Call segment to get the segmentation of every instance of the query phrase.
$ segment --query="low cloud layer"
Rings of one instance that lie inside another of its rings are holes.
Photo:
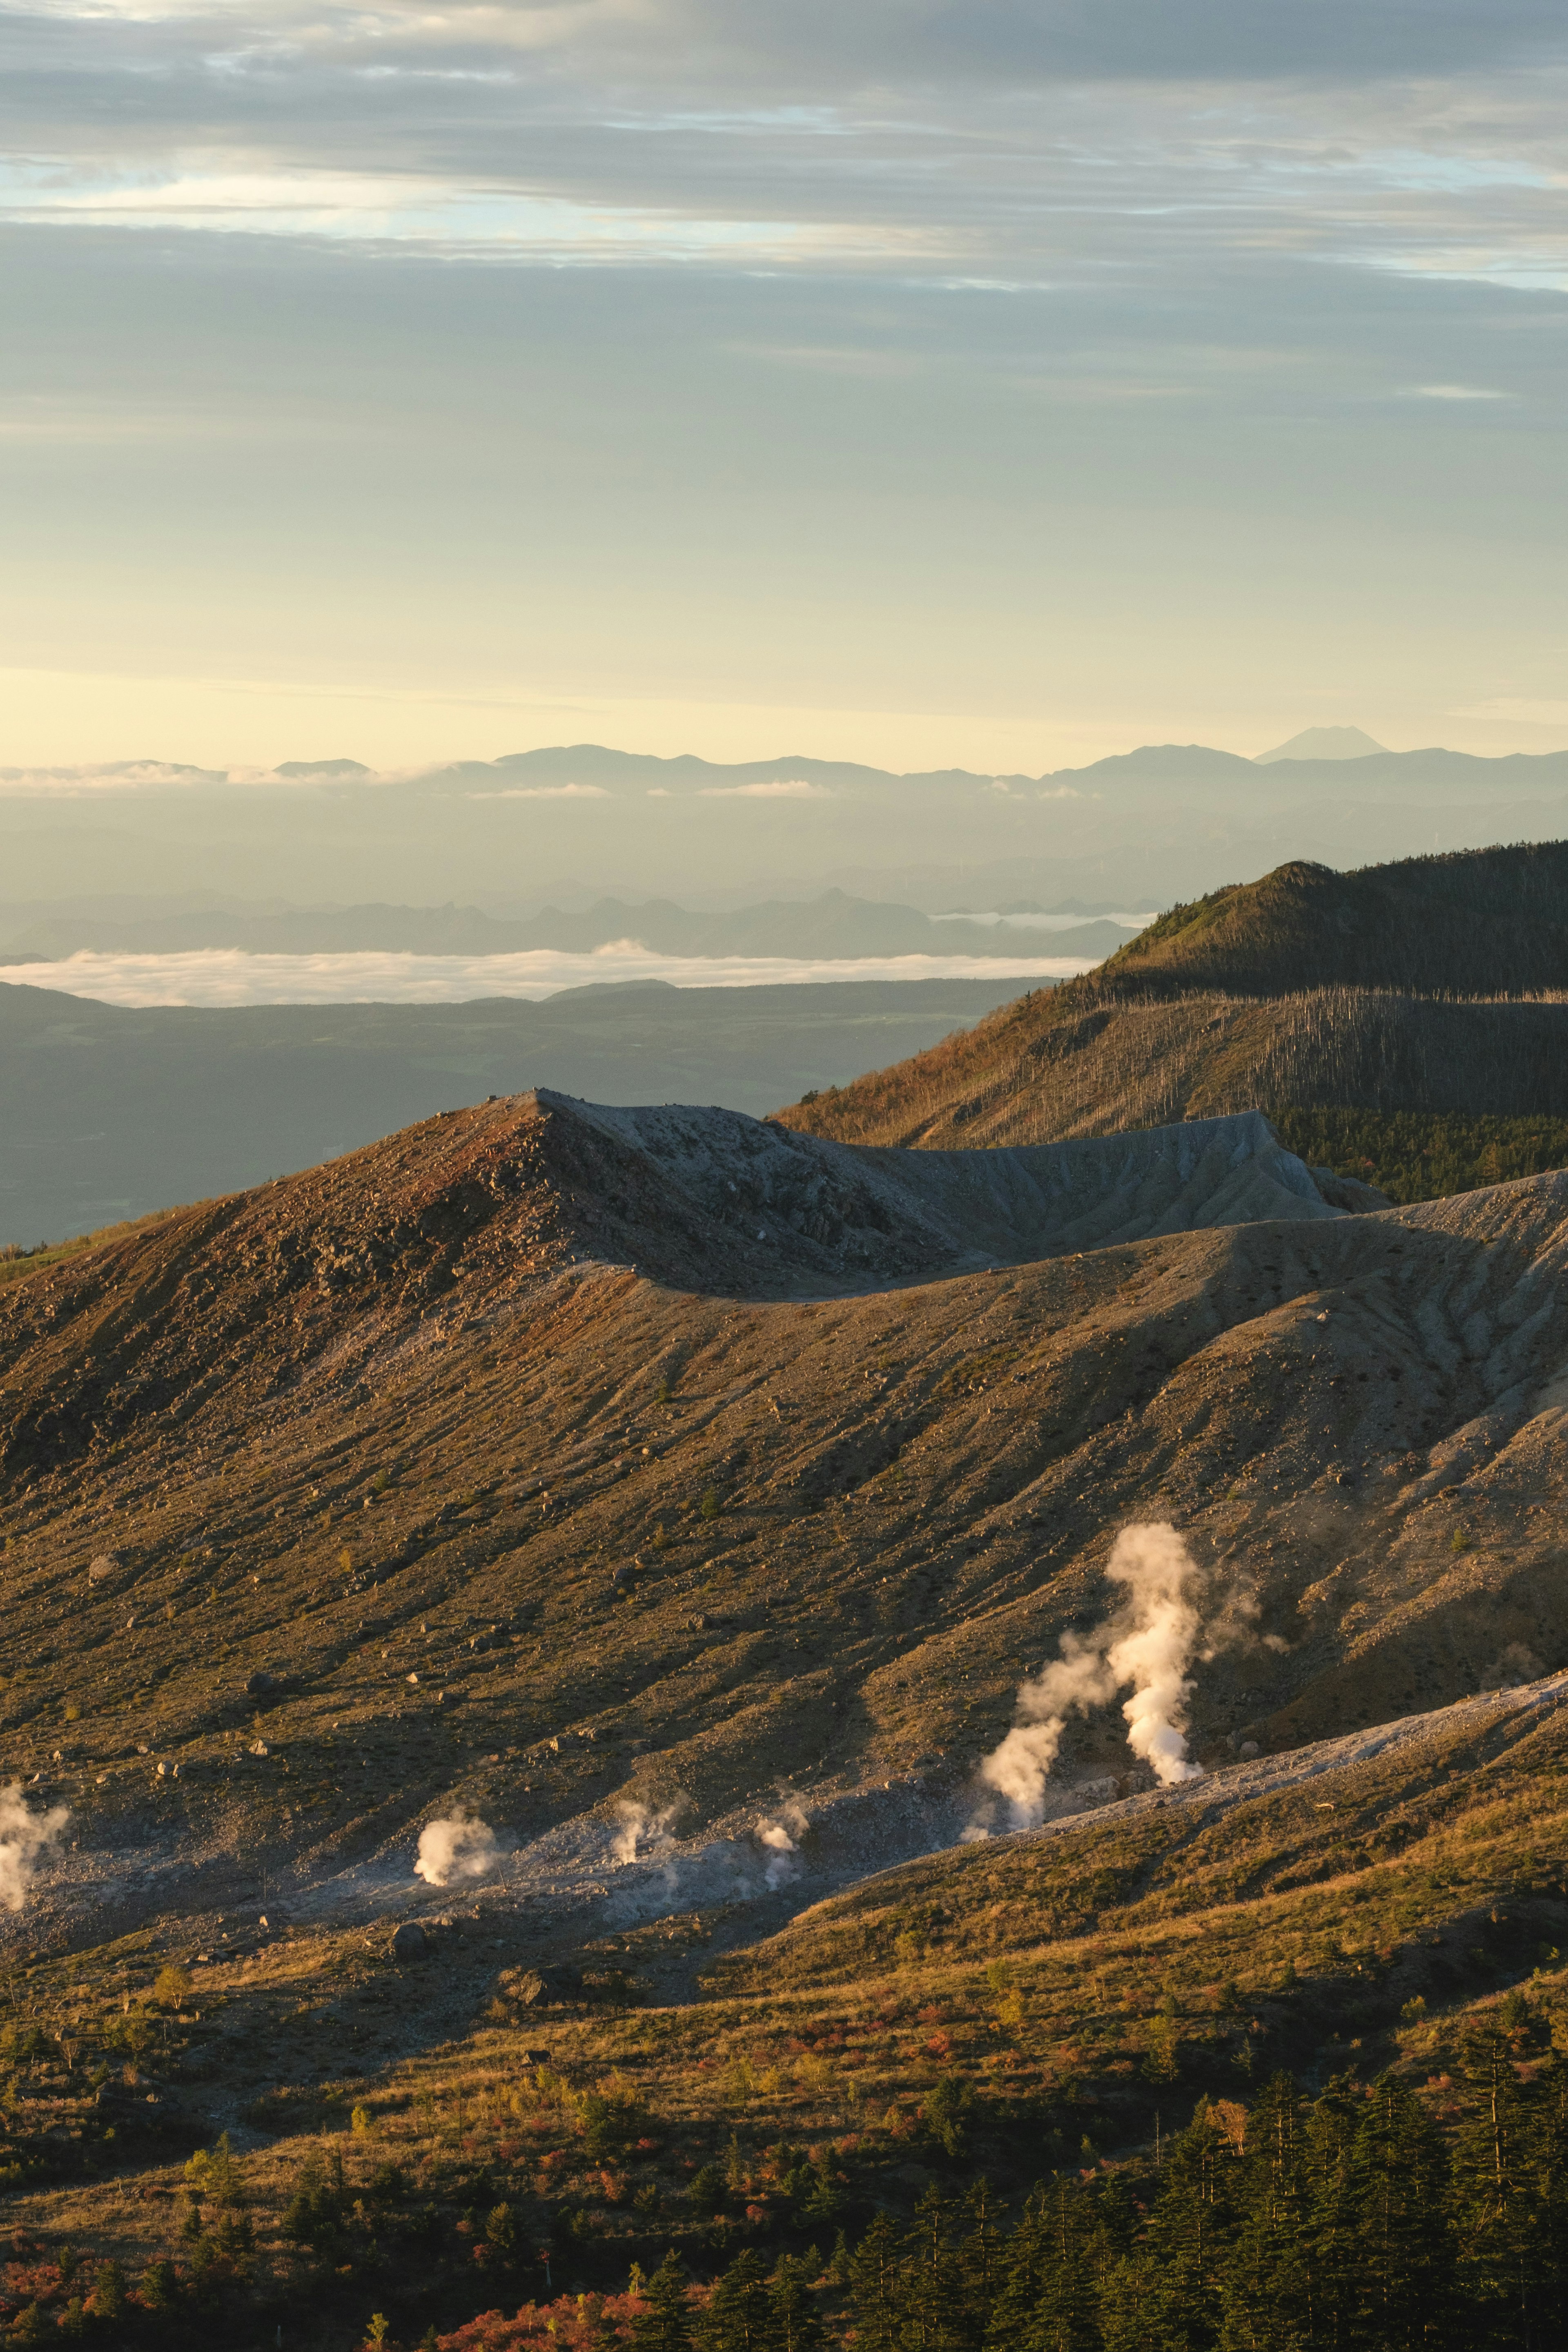
[[[378,1003],[461,1003],[494,997],[543,999],[565,989],[595,983],[658,980],[678,987],[711,988],[863,981],[989,979],[1003,971],[1020,982],[1067,977],[1090,969],[1098,958],[1041,954],[999,940],[997,959],[924,955],[845,959],[662,956],[628,940],[581,954],[544,950],[472,956],[380,952],[294,955],[215,950],[145,955],[85,952],[57,961],[0,966],[0,979],[128,1006]]]

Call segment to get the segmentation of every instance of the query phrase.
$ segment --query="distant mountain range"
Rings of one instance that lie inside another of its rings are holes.
[[[1045,774],[987,775],[952,768],[898,775],[863,764],[793,755],[728,765],[687,756],[667,759],[593,744],[558,746],[382,778],[344,759],[294,761],[259,780],[143,761],[90,771],[0,773],[0,871],[12,903],[118,897],[277,899],[288,908],[469,905],[497,920],[530,919],[546,907],[587,907],[599,898],[736,906],[818,896],[827,887],[935,914],[959,907],[983,912],[1024,897],[1048,907],[1076,897],[1113,909],[1169,903],[1300,858],[1341,867],[1437,850],[1568,834],[1568,751],[1486,759],[1437,748],[1345,755],[1344,730],[1310,730],[1256,760],[1202,745],[1156,745]]]
[[[475,906],[268,907],[214,898],[205,904],[140,907],[132,900],[0,906],[0,962],[51,961],[83,950],[148,954],[219,949],[273,954],[397,951],[433,955],[509,954],[541,950],[584,953],[627,939],[668,956],[847,959],[918,954],[994,958],[1046,950],[1099,960],[1133,937],[1138,926],[1069,908],[1016,908],[979,923],[956,913],[935,919],[913,907],[852,898],[836,889],[811,900],[777,900],[718,912],[691,910],[664,898],[636,903],[607,897],[576,911],[549,906],[524,919],[498,918]]]

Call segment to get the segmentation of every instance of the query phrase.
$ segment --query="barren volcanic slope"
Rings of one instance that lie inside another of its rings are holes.
[[[1411,1211],[1341,1214],[1255,1121],[1055,1152],[904,1156],[828,1146],[722,1113],[616,1113],[528,1096],[439,1118],[309,1175],[178,1213],[0,1291],[5,1495],[5,1734],[29,1806],[73,1809],[8,1937],[37,1975],[11,1980],[16,2179],[58,2177],[26,2205],[26,2226],[113,2244],[117,2171],[231,2124],[269,2179],[352,2071],[385,2121],[457,2072],[499,1972],[569,1962],[612,2000],[628,1974],[662,2002],[693,1998],[695,1971],[879,1864],[953,1843],[977,1810],[974,1766],[1012,1722],[1017,1682],[1104,1612],[1106,1556],[1123,1522],[1174,1520],[1228,1629],[1193,1673],[1192,1748],[1216,1767],[1251,1740],[1268,1757],[1568,1663],[1561,1547],[1568,1179],[1551,1177]],[[468,1807],[499,1833],[472,1940],[417,1979],[388,1972],[389,1927],[455,1901],[412,1874],[420,1830]],[[1110,1703],[1068,1724],[1057,1779],[1068,1807],[1153,1787]],[[171,2040],[126,2038],[160,1957],[207,1955]],[[450,2179],[430,2175],[436,2238],[483,2198],[459,2101]],[[557,2042],[571,2113],[619,2044],[584,2024]],[[300,2315],[286,2244],[264,2241],[267,2311]],[[672,2151],[647,2131],[649,2213],[670,2210]],[[484,2307],[443,2253],[440,2312]]]
[[[1049,992],[1032,992],[992,1014],[969,1033],[778,1114],[797,1129],[852,1142],[939,1145],[1037,1142],[1260,1108],[1277,1119],[1290,1112],[1461,1113],[1483,1119],[1568,1118],[1568,1006],[1558,994],[1568,982],[1568,847],[1553,844],[1421,858],[1348,875],[1299,863],[1168,913],[1096,971]]]

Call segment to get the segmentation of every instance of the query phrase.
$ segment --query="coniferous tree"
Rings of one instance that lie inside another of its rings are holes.
[[[1348,2342],[1373,2352],[1415,2352],[1450,2331],[1451,2250],[1447,2211],[1447,2164],[1440,2136],[1406,2085],[1386,2071],[1370,2087],[1350,2151],[1348,2179],[1357,2235]]]
[[[984,2352],[1017,2352],[1030,2343],[1030,2330],[1040,2301],[1046,2230],[1046,2190],[1038,2188],[1030,2195],[1019,2221],[1001,2248],[997,2282],[992,2301],[988,2326],[984,2341]]]
[[[1225,2280],[1221,2342],[1225,2352],[1306,2352],[1314,2341],[1308,2221],[1310,2209],[1301,2100],[1293,2077],[1280,2073],[1267,2086],[1247,2118],[1239,2195],[1244,2215]]]
[[[773,2313],[762,2261],[753,2251],[743,2250],[716,2285],[697,2335],[703,2352],[771,2352],[773,2337]]]
[[[1333,2075],[1305,2117],[1305,2164],[1309,2202],[1305,2250],[1311,2295],[1311,2342],[1338,2348],[1349,2342],[1358,2286],[1359,2235],[1352,2178],[1352,2154],[1364,2106],[1364,2094],[1349,2074]]]
[[[1042,2232],[1037,2303],[1023,2342],[1028,2352],[1098,2352],[1102,2283],[1110,2269],[1130,2251],[1132,2233],[1116,2200],[1104,2211],[1100,2196],[1091,2199],[1079,2183],[1059,2177],[1046,2192],[1042,2206]]]
[[[637,2352],[692,2352],[693,2337],[688,2302],[687,2280],[672,2247],[644,2289],[649,2306],[634,2323],[632,2341]]]
[[[1568,2065],[1555,2051],[1543,2062],[1533,2086],[1533,2146],[1541,2199],[1541,2263],[1543,2275],[1543,2291],[1561,2302],[1568,2294]]]
[[[898,2240],[887,2215],[877,2214],[850,2259],[852,2297],[857,2324],[856,2352],[900,2352],[900,2267]]]
[[[1553,2167],[1546,2095],[1521,2085],[1509,2043],[1496,2029],[1475,2033],[1464,2045],[1460,2066],[1470,2095],[1469,2112],[1458,2136],[1452,2156],[1453,2208],[1458,2280],[1469,2308],[1474,2341],[1480,2347],[1530,2347],[1547,2340],[1542,2328],[1559,2324],[1560,2277],[1552,2224]]]
[[[1200,2101],[1190,2126],[1173,2140],[1163,2167],[1144,2246],[1119,2265],[1114,2274],[1116,2347],[1140,2341],[1128,2328],[1142,2324],[1144,2352],[1210,2352],[1218,2344],[1222,2320],[1222,2292],[1236,2221],[1240,2156],[1232,2134],[1205,2099]],[[1106,2341],[1112,2344],[1111,2311],[1107,2310]]]
[[[1001,2284],[1004,2236],[997,2225],[989,2179],[983,2176],[962,2202],[960,2224],[963,2231],[957,2249],[956,2268],[957,2292],[965,2342],[978,2347],[984,2343],[993,2305]]]
[[[900,2294],[900,2344],[907,2352],[976,2352],[984,2337],[968,2327],[960,2270],[951,2240],[953,2208],[934,2184],[921,2200],[909,2237]]]
[[[1141,2238],[1128,2252],[1111,2263],[1098,2284],[1096,2301],[1100,2342],[1108,2352],[1148,2352],[1148,2347],[1166,2345],[1161,2283],[1156,2263],[1145,2238]],[[1158,2330],[1153,2323],[1157,2305],[1161,2305]]]
[[[811,2294],[804,2264],[786,2254],[780,2260],[769,2288],[773,2352],[825,2352],[826,2334]]]

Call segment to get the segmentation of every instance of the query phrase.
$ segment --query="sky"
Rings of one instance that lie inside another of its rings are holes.
[[[1310,724],[1358,724],[1390,746],[1534,751],[1568,744],[1563,547],[1568,352],[1568,16],[1557,0],[554,0],[432,8],[395,0],[63,0],[0,11],[0,766],[147,758],[242,766],[344,754],[383,770],[584,740],[730,761],[784,754],[1039,773],[1152,740],[1258,751]]]

